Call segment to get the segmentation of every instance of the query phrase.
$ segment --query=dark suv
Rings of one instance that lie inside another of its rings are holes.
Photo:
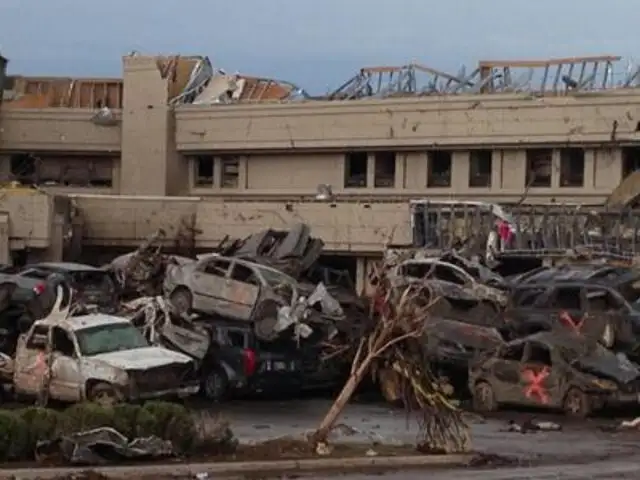
[[[541,283],[525,282],[516,286],[511,295],[509,305],[504,313],[504,327],[512,337],[519,337],[545,330],[552,330],[556,328],[564,328],[598,339],[605,347],[637,357],[640,352],[640,313],[635,303],[628,301],[620,290],[603,282],[589,281],[556,281]]]
[[[217,403],[234,394],[296,394],[300,391],[336,387],[344,377],[344,373],[340,368],[340,364],[320,361],[320,352],[311,345],[299,347],[290,337],[268,342],[260,341],[255,335],[251,326],[245,323],[218,319],[203,322],[211,332],[212,346],[203,363],[201,392],[205,398]]]

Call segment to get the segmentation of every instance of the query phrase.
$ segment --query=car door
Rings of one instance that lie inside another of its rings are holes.
[[[522,405],[551,408],[560,407],[562,403],[561,386],[561,370],[556,367],[554,369],[553,353],[546,344],[536,341],[528,341],[525,348],[524,356],[520,371],[520,378],[522,398]]]
[[[44,379],[47,372],[47,346],[50,327],[43,325],[35,325],[26,334],[21,336],[18,341],[14,366],[14,387],[17,393],[34,396],[39,394],[44,384]]]
[[[501,403],[518,403],[522,401],[521,378],[520,374],[521,364],[524,355],[525,341],[514,341],[500,348],[493,365],[491,374],[493,381],[493,386],[497,401]]]
[[[259,297],[261,286],[261,282],[258,273],[250,265],[234,260],[232,263],[230,273],[226,280],[225,291],[225,296],[229,303],[229,307],[232,311],[231,317],[243,320],[250,320],[256,303]]]
[[[68,402],[77,402],[82,400],[82,393],[83,379],[79,359],[73,338],[69,332],[60,327],[53,327],[51,333],[52,348],[51,371],[51,380],[49,386],[49,396],[53,399]]]
[[[224,316],[229,316],[233,310],[225,294],[227,283],[227,279],[230,272],[231,264],[231,260],[223,257],[214,257],[202,261],[195,269],[192,274],[191,283],[193,298],[193,309],[200,312],[215,313]]]
[[[608,288],[600,286],[587,286],[585,290],[586,311],[581,330],[582,333],[590,337],[599,339],[605,347],[612,348],[615,343],[625,344],[629,348],[635,347],[634,335],[628,308],[623,298],[617,293]]]

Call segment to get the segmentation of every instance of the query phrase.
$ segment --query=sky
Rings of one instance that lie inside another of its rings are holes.
[[[455,74],[464,64],[469,72],[479,60],[526,59],[613,54],[640,62],[640,49],[634,34],[640,11],[640,3],[629,0],[491,0],[485,1],[459,0],[246,0],[242,2],[194,0],[171,2],[164,0],[0,0],[0,53],[9,59],[9,74],[121,77],[121,56],[135,50],[141,53],[157,54],[207,55],[214,65],[227,71],[289,80],[315,94],[321,94],[339,86],[365,66],[406,64],[414,61]]]

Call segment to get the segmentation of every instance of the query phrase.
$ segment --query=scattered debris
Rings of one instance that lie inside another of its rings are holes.
[[[74,465],[100,465],[135,460],[167,458],[175,455],[171,442],[153,436],[144,438],[128,439],[115,429],[107,427],[104,427],[64,436],[52,441],[39,443],[36,448],[36,457],[46,456],[50,457],[57,451],[64,462]]]

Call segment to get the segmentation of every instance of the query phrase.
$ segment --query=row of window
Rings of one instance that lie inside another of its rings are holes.
[[[27,185],[55,185],[75,187],[112,187],[113,181],[113,158],[102,156],[88,156],[80,155],[76,156],[50,155],[43,156],[31,154],[15,154],[10,157],[10,168],[11,180],[15,180]]]
[[[531,187],[552,187],[553,149],[549,148],[526,149],[525,185]],[[559,150],[559,186],[564,187],[583,187],[585,179],[585,150],[581,148],[564,148]],[[444,150],[427,151],[428,166],[426,184],[427,188],[447,188],[452,186],[452,164],[453,152]],[[493,150],[481,149],[469,151],[468,186],[474,188],[488,188],[492,186]],[[345,156],[344,188],[367,188],[368,169],[369,165],[367,152],[352,152]],[[375,152],[374,157],[374,188],[392,188],[395,184],[396,171],[395,152]],[[623,179],[635,170],[640,170],[640,148],[623,148]]]
[[[199,155],[194,157],[194,186],[199,187],[239,188],[239,159],[235,156],[225,156]],[[216,163],[219,167],[219,178],[216,178]]]

